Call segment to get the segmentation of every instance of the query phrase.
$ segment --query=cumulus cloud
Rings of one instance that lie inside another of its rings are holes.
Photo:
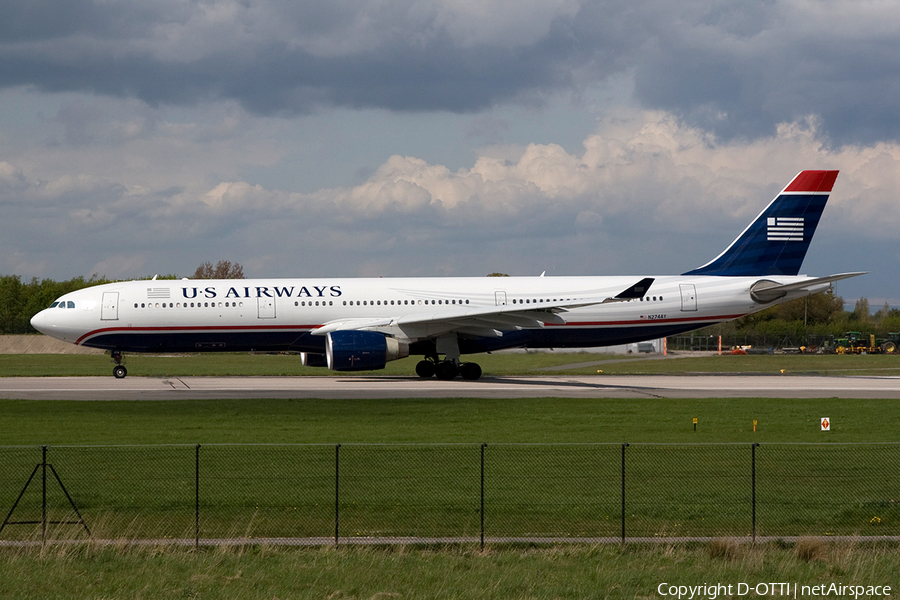
[[[96,175],[66,173],[39,178],[11,161],[0,162],[0,201],[5,213],[0,225],[0,272],[31,274],[20,269],[37,267],[41,276],[69,277],[78,273],[130,278],[158,272],[188,274],[202,261],[225,258],[243,263],[251,276],[480,275],[496,271],[518,274],[580,274],[679,273],[703,263],[722,250],[798,171],[812,167],[842,170],[817,238],[855,239],[854,245],[815,242],[806,266],[812,274],[871,269],[873,286],[890,287],[897,257],[883,251],[894,246],[900,215],[895,191],[900,181],[900,145],[888,143],[834,147],[822,133],[817,118],[781,124],[773,135],[752,140],[720,139],[666,112],[624,111],[601,121],[577,153],[551,143],[486,148],[469,166],[455,170],[412,156],[392,155],[359,185],[319,189],[309,193],[276,189],[234,178],[209,181],[210,174],[148,178],[140,185]],[[900,297],[900,289],[868,295]]]

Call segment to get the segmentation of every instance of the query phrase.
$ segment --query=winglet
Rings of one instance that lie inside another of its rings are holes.
[[[641,280],[613,297],[607,298],[601,303],[622,302],[634,299],[642,298],[647,292],[655,279],[647,277]]]
[[[708,263],[683,275],[741,276],[794,275],[798,274],[839,171],[810,170],[799,173],[724,252]]]

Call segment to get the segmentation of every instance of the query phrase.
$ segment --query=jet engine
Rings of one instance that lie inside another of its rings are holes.
[[[301,352],[300,355],[302,365],[306,367],[324,367],[328,365],[324,354]]]
[[[408,344],[376,332],[352,331],[335,331],[327,334],[326,343],[326,358],[328,368],[335,371],[355,371],[383,369],[388,361],[404,358],[409,355],[409,348]]]

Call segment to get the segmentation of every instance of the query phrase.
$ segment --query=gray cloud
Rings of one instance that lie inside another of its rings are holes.
[[[471,6],[423,0],[384,2],[301,2],[270,0],[251,3],[158,1],[134,2],[71,0],[64,2],[3,2],[0,29],[0,86],[30,86],[51,92],[76,91],[137,98],[149,104],[188,105],[231,98],[257,114],[294,115],[329,107],[384,108],[395,111],[477,112],[498,104],[580,89],[624,72],[633,75],[635,98],[642,106],[670,111],[725,138],[770,135],[777,124],[813,114],[821,117],[824,131],[837,143],[896,139],[900,133],[895,107],[900,103],[900,7],[885,3],[772,1],[671,3],[667,0],[597,0],[520,3],[512,15],[507,3],[486,1]]]

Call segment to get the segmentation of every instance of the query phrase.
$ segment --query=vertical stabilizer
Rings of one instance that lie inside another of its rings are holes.
[[[720,255],[708,263],[684,274],[689,275],[743,276],[776,275],[797,275],[799,271],[839,171],[810,170],[801,172]]]

